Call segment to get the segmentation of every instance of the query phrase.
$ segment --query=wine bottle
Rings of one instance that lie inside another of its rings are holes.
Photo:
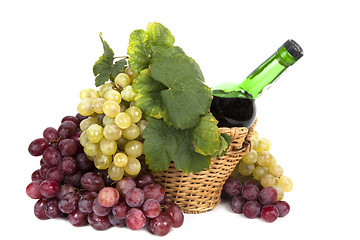
[[[303,49],[293,40],[289,39],[272,55],[263,63],[258,67],[244,80],[240,84],[230,83],[225,83],[212,88],[212,92],[213,98],[211,106],[211,111],[214,117],[219,121],[218,126],[221,127],[250,127],[253,123],[256,117],[256,109],[255,100],[263,93],[265,89],[269,88],[272,83],[274,83],[285,70],[299,60],[303,55]]]

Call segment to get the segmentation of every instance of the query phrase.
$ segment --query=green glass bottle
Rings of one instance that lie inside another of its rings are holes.
[[[269,87],[272,83],[276,81],[281,74],[290,66],[299,60],[303,55],[303,50],[295,41],[290,39],[283,44],[279,49],[257,68],[244,80],[240,84],[226,83],[213,87],[212,92],[213,98],[211,106],[211,111],[215,118],[219,121],[218,126],[221,127],[250,127],[253,123],[256,117],[256,109],[255,100],[263,93],[264,89]]]

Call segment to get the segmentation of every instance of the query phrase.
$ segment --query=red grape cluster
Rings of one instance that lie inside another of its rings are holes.
[[[277,197],[277,193],[276,189],[272,187],[268,187],[262,188],[256,181],[250,180],[245,181],[243,185],[239,180],[230,177],[225,183],[223,188],[222,195],[223,198],[230,199],[230,207],[232,211],[239,214],[243,213],[245,217],[252,219],[255,218],[260,217],[266,222],[274,222],[278,217],[282,217],[286,216],[290,212],[290,208],[289,204],[285,201],[276,201]]]
[[[79,113],[76,117],[70,116],[64,117],[58,129],[49,127],[44,130],[43,137],[31,142],[28,149],[32,156],[42,156],[40,162],[41,168],[33,172],[31,177],[32,181],[26,188],[26,192],[29,197],[38,200],[35,204],[34,209],[35,216],[42,220],[63,217],[67,217],[71,224],[78,227],[88,224],[97,230],[105,230],[112,226],[120,227],[125,226],[133,230],[138,230],[146,226],[151,233],[160,236],[164,236],[173,228],[180,227],[183,223],[184,217],[182,212],[176,204],[167,201],[164,189],[161,185],[155,183],[152,175],[146,172],[142,173],[135,178],[125,177],[119,181],[115,182],[110,179],[106,170],[99,170],[94,167],[94,163],[87,158],[79,141],[80,134],[79,123],[84,119]]]

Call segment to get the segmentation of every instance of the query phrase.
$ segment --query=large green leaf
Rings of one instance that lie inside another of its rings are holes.
[[[198,153],[196,153],[192,142],[192,130],[190,129],[183,130],[170,127],[162,120],[152,118],[148,118],[149,123],[146,127],[143,133],[143,136],[145,140],[143,146],[143,151],[145,155],[146,162],[149,166],[150,169],[156,172],[164,171],[168,168],[171,161],[174,161],[176,169],[183,170],[187,175],[191,172],[198,172],[209,167],[211,156],[204,156]]]
[[[220,133],[218,128],[217,125],[218,122],[213,115],[210,112],[205,115],[201,117],[198,125],[194,128],[193,135],[193,140],[195,147],[195,151],[201,154],[206,156],[209,155],[213,155],[220,147]]]
[[[150,73],[153,79],[163,84],[167,89],[160,92],[163,106],[165,110],[165,115],[164,120],[170,125],[172,125],[176,128],[186,129],[195,127],[198,123],[200,117],[208,112],[212,98],[209,87],[204,84],[204,77],[199,67],[195,61],[189,57],[178,54],[174,55],[166,54],[160,54],[155,56],[150,67]]]

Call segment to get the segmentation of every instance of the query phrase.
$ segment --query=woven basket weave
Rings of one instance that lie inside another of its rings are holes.
[[[160,173],[152,172],[155,178],[155,182],[161,184],[165,189],[168,200],[176,203],[181,208],[184,213],[199,213],[206,212],[215,208],[221,202],[221,192],[224,184],[240,160],[240,159],[251,146],[251,138],[254,128],[255,122],[252,127],[248,129],[243,127],[239,128],[219,128],[220,132],[230,135],[233,140],[227,152],[224,156],[212,159],[209,170],[204,170],[195,174],[186,175],[183,171],[178,171],[172,161],[168,170]]]

